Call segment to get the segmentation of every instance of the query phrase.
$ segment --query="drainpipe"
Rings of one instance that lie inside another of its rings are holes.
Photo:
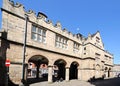
[[[28,16],[29,15],[25,14],[25,19],[26,23],[25,26],[24,36],[23,49],[23,54],[22,58],[23,56],[22,69],[22,75],[21,84],[18,86],[25,86],[25,59],[26,47],[27,35],[27,26],[28,20]]]

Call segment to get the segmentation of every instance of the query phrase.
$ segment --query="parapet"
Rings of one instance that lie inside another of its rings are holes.
[[[24,17],[25,11],[24,6],[22,4],[18,3],[14,3],[14,1],[8,0],[3,0],[3,8],[2,6],[3,9],[8,11],[12,13],[14,13],[21,16],[22,17]]]
[[[61,29],[62,29],[61,23],[58,21],[55,25],[56,28]]]
[[[49,29],[53,30],[64,36],[76,41],[80,42],[81,38],[82,40],[82,35],[81,34],[77,34],[73,35],[71,32],[67,31],[68,30],[64,28],[63,30],[62,28],[62,26],[59,20],[56,24],[53,24],[51,20],[47,19],[48,18],[44,13],[40,12],[39,11],[36,16],[36,13],[32,10],[25,11],[25,9],[23,5],[19,3],[15,3],[14,1],[8,0],[3,0],[3,8],[1,8],[11,13],[21,17],[24,18],[25,18],[25,14],[27,14],[29,18],[29,20],[33,22],[39,24],[37,25],[41,24],[42,21],[42,25],[43,24],[47,26],[43,26]]]

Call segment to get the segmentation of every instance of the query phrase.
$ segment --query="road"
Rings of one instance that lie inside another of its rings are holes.
[[[32,86],[120,86],[120,78],[111,78],[111,79],[97,80],[93,82],[90,83],[88,82],[76,80],[72,80],[68,82],[62,81],[64,82],[56,82],[49,84],[51,83],[43,82],[36,83],[29,85]]]
[[[46,81],[41,81],[41,82],[37,79],[38,80],[34,82],[34,80],[30,81],[31,82],[27,85],[25,86],[120,86],[120,78],[111,78],[111,79],[97,80],[93,82],[88,82],[76,80],[71,80],[68,82],[64,81],[60,82],[49,83]],[[12,85],[9,84],[9,86],[17,86],[19,85],[14,85],[10,84]]]
[[[96,81],[91,83],[92,84],[96,86],[120,86],[120,78],[110,78],[112,79],[99,80]]]
[[[51,83],[45,82],[41,82],[32,84],[29,86],[95,86],[93,85],[88,82],[76,80],[71,80],[67,82],[66,81],[58,82]]]

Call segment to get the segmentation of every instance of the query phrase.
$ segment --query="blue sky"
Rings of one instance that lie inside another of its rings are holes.
[[[45,13],[48,17],[48,19],[52,20],[54,24],[58,21],[60,21],[62,25],[62,28],[66,28],[66,29],[74,34],[76,33],[80,33],[86,36],[90,33],[92,34],[96,32],[96,31],[100,31],[100,32],[102,39],[103,42],[105,46],[105,49],[109,51],[110,53],[114,54],[114,63],[117,64],[119,63],[120,65],[120,0],[13,0],[13,1],[22,3],[25,7],[26,11],[27,11],[30,9],[34,10],[35,13],[41,12]],[[0,13],[0,24],[1,22],[1,11]],[[0,7],[2,7],[2,2],[0,2]]]

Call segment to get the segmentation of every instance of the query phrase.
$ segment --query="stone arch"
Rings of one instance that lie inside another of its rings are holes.
[[[100,70],[100,65],[98,63],[96,66],[96,70]]]
[[[46,79],[47,81],[48,69],[49,59],[48,61],[47,57],[40,55],[36,55],[32,56],[30,59],[29,57],[28,64],[28,75],[29,73],[31,77],[37,78],[41,78],[46,77]]]
[[[47,57],[40,55],[35,55],[31,57],[28,61],[29,62],[33,62],[40,61],[44,63],[48,64],[49,60],[48,61]]]
[[[57,59],[54,63],[54,65],[58,67],[58,71],[56,71],[57,73],[57,77],[58,79],[63,78],[61,79],[65,80],[65,72],[66,72],[65,68],[67,64],[67,62],[63,59]]]
[[[39,52],[35,51],[37,52],[28,53],[27,51],[26,56],[25,62],[27,62],[25,63],[29,62],[30,59],[35,56],[39,56],[44,57],[50,61],[47,55],[46,53],[46,55],[41,52]]]
[[[69,76],[70,81],[72,79],[78,79],[78,69],[79,63],[75,61],[73,61],[70,66],[70,70],[68,71],[70,71]]]
[[[109,70],[108,69],[108,67],[105,67],[105,71]]]
[[[109,77],[108,76],[108,67],[105,67],[104,72],[105,70],[105,78]]]

